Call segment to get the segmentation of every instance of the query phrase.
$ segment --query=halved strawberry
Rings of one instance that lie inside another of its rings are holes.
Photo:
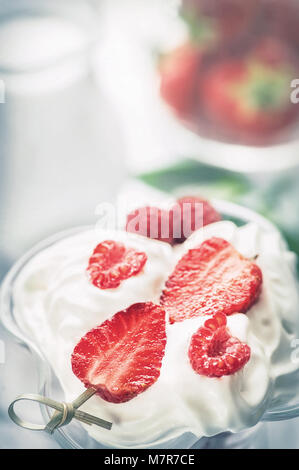
[[[133,304],[127,309],[116,313],[113,317],[87,333],[79,342],[73,352],[71,360],[73,372],[84,384],[87,388],[91,387],[97,389],[97,394],[107,401],[115,403],[127,402],[144,391],[154,383],[159,376],[166,343],[165,318],[165,312],[163,308],[150,302]]]
[[[199,328],[196,333],[192,336],[189,349],[189,359],[192,367],[198,374],[210,377],[220,377],[224,375],[231,375],[243,368],[250,358],[251,351],[249,346],[238,339],[231,336],[230,332],[226,325],[228,320],[225,315],[221,313],[217,313],[210,319],[205,322],[203,327]]]
[[[168,279],[161,297],[161,303],[169,314],[170,322],[172,323],[201,315],[211,315],[218,312],[228,315],[238,312],[246,312],[257,299],[260,293],[262,284],[262,272],[258,266],[238,253],[230,243],[220,238],[214,237],[203,242],[199,247],[189,250],[181,259]]]
[[[101,289],[108,289],[118,287],[122,281],[138,274],[144,266],[147,260],[147,255],[143,252],[139,252],[130,247],[126,247],[123,243],[110,240],[106,240],[97,245],[91,257],[90,257],[87,269],[91,282],[97,287]]]

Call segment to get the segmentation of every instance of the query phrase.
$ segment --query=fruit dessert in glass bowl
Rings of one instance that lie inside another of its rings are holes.
[[[191,447],[196,441],[206,443],[206,437],[229,431],[235,433],[246,430],[261,420],[280,419],[298,415],[298,362],[294,356],[294,342],[298,336],[298,294],[295,273],[295,256],[290,253],[276,228],[264,219],[248,210],[225,202],[213,201],[213,205],[196,198],[182,198],[169,211],[147,207],[128,215],[126,230],[83,228],[60,235],[43,243],[23,258],[8,275],[2,286],[2,320],[4,325],[39,354],[42,365],[50,365],[61,386],[65,399],[70,401],[87,387],[97,391],[82,407],[84,411],[112,422],[112,430],[72,423],[54,433],[64,447],[114,447],[118,448]],[[44,374],[48,386],[42,390],[49,393],[50,377]],[[162,233],[163,224],[168,224],[168,236]],[[154,219],[156,223],[154,233],[150,226]],[[187,229],[181,232],[182,223]]]

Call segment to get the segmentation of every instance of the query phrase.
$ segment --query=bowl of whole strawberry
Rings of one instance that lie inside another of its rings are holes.
[[[299,303],[297,283],[294,267],[295,257],[288,249],[279,232],[270,222],[246,208],[222,201],[208,201],[199,197],[189,196],[181,198],[168,207],[140,207],[129,213],[123,229],[80,227],[57,235],[39,244],[16,263],[4,280],[1,290],[1,322],[13,335],[30,349],[32,361],[27,367],[37,367],[40,376],[34,390],[43,396],[70,402],[78,395],[87,393],[82,409],[90,417],[112,423],[112,427],[101,427],[68,419],[69,408],[65,408],[60,420],[47,408],[43,409],[44,424],[56,422],[54,436],[64,448],[200,448],[212,446],[217,435],[217,446],[246,447],[254,445],[257,423],[299,416],[299,365],[294,347],[299,331],[297,315]]]
[[[295,0],[250,0],[246,2],[235,0],[183,0],[181,10],[181,16],[188,32],[185,42],[174,49],[162,53],[158,65],[160,80],[160,96],[174,116],[189,129],[199,135],[203,139],[198,146],[199,158],[204,159],[207,152],[209,162],[231,166],[234,169],[254,169],[262,164],[261,158],[266,157],[279,160],[280,165],[286,165],[281,157],[288,155],[290,161],[297,160],[294,156],[298,134],[299,106],[291,101],[291,82],[299,76],[298,38],[299,22],[299,3]],[[247,157],[258,161],[240,164],[242,149]],[[245,146],[250,148],[250,153],[246,153]],[[234,151],[239,154],[234,159]],[[226,160],[225,153],[231,156]],[[266,151],[270,146],[272,153]]]

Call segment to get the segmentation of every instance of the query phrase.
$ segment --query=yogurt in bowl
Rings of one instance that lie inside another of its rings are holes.
[[[174,248],[165,243],[121,231],[83,229],[64,236],[30,256],[14,278],[8,278],[4,283],[2,294],[7,301],[7,287],[10,286],[13,318],[25,341],[34,344],[46,362],[50,364],[63,390],[66,401],[70,401],[84,390],[82,383],[73,374],[70,360],[73,349],[85,333],[135,302],[158,302],[165,282],[180,257],[190,249],[213,237],[220,237],[229,242],[246,258],[258,257],[256,261],[263,274],[263,287],[259,299],[245,314],[237,313],[227,317],[227,325],[232,335],[251,347],[251,358],[244,368],[234,374],[217,378],[205,377],[194,372],[188,358],[188,349],[191,337],[203,324],[207,318],[200,316],[166,326],[167,343],[158,380],[146,390],[131,400],[123,403],[110,403],[95,395],[82,406],[82,410],[113,422],[112,430],[108,431],[94,426],[86,426],[91,441],[98,442],[100,446],[121,448],[170,447],[177,445],[188,448],[197,441],[204,443],[206,437],[229,431],[236,433],[247,429],[266,416],[274,401],[276,405],[283,403],[290,391],[288,384],[298,369],[298,362],[292,360],[292,342],[298,335],[297,315],[299,302],[294,267],[295,257],[288,250],[278,231],[269,223],[242,208],[221,202],[217,207],[227,218],[238,215],[244,222],[241,227],[227,220],[209,225],[193,233],[185,243]],[[116,289],[101,290],[91,284],[85,272],[89,258],[96,244],[107,239],[117,240],[146,253],[147,261],[141,273],[123,281]],[[71,425],[64,429],[60,429],[55,433],[66,436]],[[77,435],[84,432],[82,426],[77,424]],[[246,215],[252,216],[250,223]]]

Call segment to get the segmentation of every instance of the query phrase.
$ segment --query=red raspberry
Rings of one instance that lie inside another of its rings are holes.
[[[136,233],[151,238],[166,242],[170,244],[179,243],[183,242],[193,231],[201,227],[220,220],[221,218],[220,214],[213,208],[209,202],[201,198],[189,196],[179,199],[177,202],[169,211],[155,207],[148,206],[139,208],[127,215],[126,231]]]
[[[218,312],[228,315],[238,312],[245,313],[254,303],[258,298],[261,291],[262,281],[262,272],[258,266],[238,253],[230,243],[220,238],[213,237],[194,249],[189,250],[181,259],[168,279],[161,297],[161,303],[167,310],[171,323],[202,315],[211,315]]]
[[[126,231],[134,233],[171,244],[173,243],[173,219],[172,212],[155,207],[145,206],[147,207],[142,207],[132,212],[127,216]]]
[[[191,235],[191,233],[200,228],[207,225],[221,220],[221,216],[208,201],[199,197],[187,196],[182,198],[178,199],[177,203],[179,207],[178,216],[178,225],[180,226],[179,237],[177,237],[178,232],[177,231],[178,227],[175,225],[176,229],[174,232],[175,242],[182,242]],[[175,215],[173,220],[176,220]]]
[[[251,352],[250,347],[236,338],[231,336],[230,332],[226,326],[227,322],[226,316],[222,313],[218,313],[205,322],[203,327],[199,328],[196,333],[192,336],[189,349],[189,359],[192,367],[198,374],[210,377],[219,377],[233,374],[242,368],[249,361]]]
[[[97,394],[107,401],[117,403],[129,401],[155,383],[159,376],[166,343],[165,312],[163,308],[150,302],[133,304],[127,309],[116,313],[111,319],[107,320],[99,326],[89,331],[79,342],[75,348],[71,359],[73,372],[84,384],[88,388],[96,388]]]
[[[126,246],[120,242],[110,240],[106,240],[97,245],[92,255],[89,260],[87,271],[91,282],[97,287],[101,289],[108,289],[118,287],[122,281],[138,274],[144,266],[147,260],[147,255],[143,252],[139,252],[132,248]]]

